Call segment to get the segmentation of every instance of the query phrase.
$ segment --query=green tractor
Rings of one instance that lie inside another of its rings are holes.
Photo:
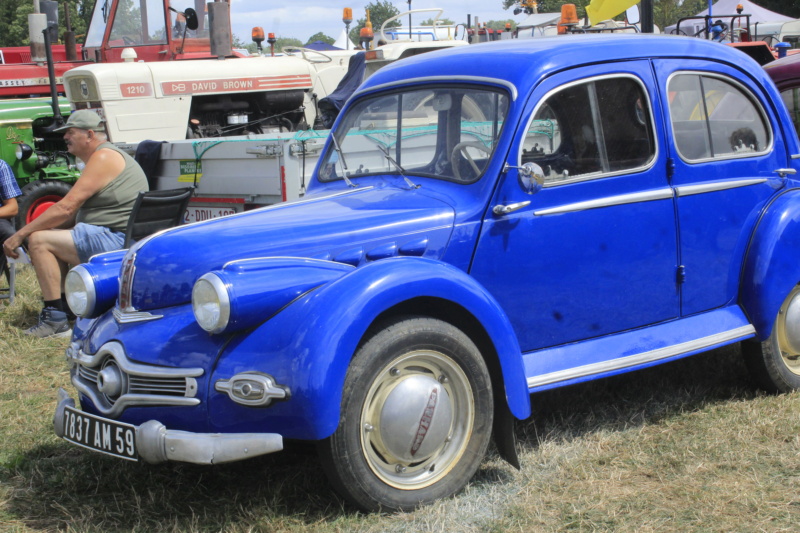
[[[18,200],[19,212],[16,220],[17,228],[31,221],[64,196],[81,173],[73,156],[66,151],[62,133],[53,133],[55,119],[52,98],[0,99],[0,158],[10,164],[23,194]],[[61,114],[65,117],[70,114],[70,106],[66,98],[60,98],[58,102]]]

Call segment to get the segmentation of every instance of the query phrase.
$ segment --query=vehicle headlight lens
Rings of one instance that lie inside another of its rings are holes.
[[[203,276],[195,283],[192,293],[192,306],[195,318],[198,323],[203,329],[212,333],[222,332],[227,326],[230,318],[230,302],[226,286],[219,277],[211,272]]]
[[[65,291],[68,305],[74,314],[81,317],[85,317],[91,314],[94,309],[96,302],[96,288],[92,277],[89,273],[83,266],[79,265],[69,271],[66,277],[65,284]]]
[[[15,157],[20,161],[29,159],[33,155],[34,151],[32,147],[24,143],[18,143],[15,148]]]

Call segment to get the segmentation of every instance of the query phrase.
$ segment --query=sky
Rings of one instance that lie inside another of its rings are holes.
[[[371,0],[231,0],[231,21],[233,33],[245,43],[251,42],[251,29],[256,25],[262,27],[265,33],[275,33],[276,37],[294,37],[304,42],[315,33],[321,32],[337,40],[344,27],[342,17],[344,7],[351,7],[353,14],[352,30],[358,20],[365,17],[365,8]],[[442,18],[447,18],[457,23],[466,22],[468,13],[472,15],[473,23],[476,15],[481,22],[511,19],[517,21],[523,20],[525,15],[514,16],[513,9],[503,10],[501,0],[412,0],[411,10],[422,9],[439,8],[443,9]],[[426,13],[414,14],[411,19],[414,24],[433,17],[435,13]],[[404,0],[395,0],[391,2],[401,13],[408,11],[408,2]],[[376,34],[380,28],[375,27]],[[404,17],[406,24],[408,19]]]

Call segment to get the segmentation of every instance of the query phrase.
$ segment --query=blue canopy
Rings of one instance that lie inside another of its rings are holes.
[[[332,50],[340,50],[342,49],[322,41],[318,40],[307,44],[303,47],[310,49],[319,51]]]

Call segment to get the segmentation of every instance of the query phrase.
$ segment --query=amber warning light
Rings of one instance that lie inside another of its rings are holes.
[[[263,28],[259,27],[253,27],[251,33],[252,41],[256,43],[259,54],[260,55],[262,51],[262,43],[264,40],[264,32]]]

